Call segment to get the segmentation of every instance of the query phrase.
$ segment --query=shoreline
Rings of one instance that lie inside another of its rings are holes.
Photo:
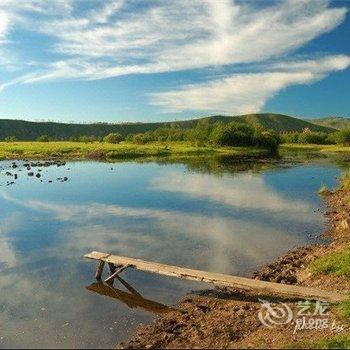
[[[224,147],[202,146],[196,145],[189,142],[179,142],[161,143],[157,142],[141,145],[129,143],[112,144],[96,142],[91,143],[73,142],[66,141],[56,142],[0,142],[0,160],[30,159],[31,160],[62,159],[67,160],[100,160],[113,161],[133,159],[160,157],[158,158],[175,157],[216,156],[246,156],[259,157],[266,156],[270,153],[266,149],[251,147]]]
[[[112,144],[97,142],[90,143],[63,141],[51,142],[39,142],[24,141],[20,142],[0,142],[0,160],[15,160],[19,159],[38,160],[54,159],[71,160],[94,160],[114,161],[153,158],[191,157],[210,156],[251,157],[259,158],[271,156],[271,152],[265,149],[253,147],[218,147],[207,145],[200,145],[188,142],[154,142],[141,145],[129,143]],[[343,155],[350,154],[350,146],[327,145],[291,144],[281,144],[276,155],[297,157],[299,154],[322,155],[334,154]]]
[[[331,330],[305,330],[293,334],[293,324],[287,324],[271,329],[262,325],[257,316],[261,305],[258,297],[275,302],[285,302],[295,311],[295,301],[277,297],[268,297],[250,293],[239,289],[215,288],[185,295],[179,302],[176,310],[156,319],[152,324],[140,326],[134,335],[128,342],[118,344],[119,348],[261,348],[301,347],[306,348],[326,348],[333,342],[350,347],[350,310],[345,320],[339,313],[339,306],[331,306],[330,311],[330,317],[338,323],[344,323],[344,331],[340,334],[336,334]],[[350,277],[336,276],[329,274],[314,274],[312,265],[324,257],[341,252],[350,247],[350,228],[347,221],[350,214],[350,189],[342,189],[341,184],[334,192],[330,192],[325,198],[327,210],[326,215],[328,223],[323,234],[332,240],[326,244],[312,244],[289,251],[271,263],[260,268],[257,272],[253,273],[252,278],[268,281],[314,287],[346,293],[350,293]]]

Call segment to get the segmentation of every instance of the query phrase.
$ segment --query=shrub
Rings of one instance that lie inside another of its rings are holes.
[[[148,142],[152,141],[152,138],[150,134],[148,133],[139,133],[132,136],[132,142],[138,144],[146,144]]]
[[[4,141],[7,142],[13,142],[17,141],[16,137],[14,136],[9,136],[5,138]]]
[[[119,143],[124,140],[123,139],[122,135],[118,133],[111,133],[104,137],[103,141],[107,143],[115,144]]]
[[[87,143],[91,142],[90,138],[87,136],[82,136],[80,137],[79,138],[79,142]]]
[[[298,143],[298,139],[299,133],[295,132],[291,133],[285,133],[280,136],[281,140],[281,143]]]
[[[350,129],[343,129],[335,133],[334,137],[335,141],[337,144],[346,145],[350,145]]]
[[[281,142],[281,141],[280,137],[273,133],[268,131],[264,131],[260,133],[256,133],[254,136],[253,144],[259,147],[261,147],[270,150],[271,152],[275,152],[278,148],[278,147]]]
[[[216,125],[210,135],[210,140],[215,144],[221,146],[248,146],[253,144],[253,135],[254,131],[252,127],[241,123],[231,122],[226,125],[220,124]]]
[[[326,144],[327,142],[327,140],[328,134],[320,132],[303,132],[298,135],[298,142],[304,144]]]
[[[36,140],[36,141],[41,142],[47,142],[51,141],[50,137],[47,135],[43,135],[39,136]]]

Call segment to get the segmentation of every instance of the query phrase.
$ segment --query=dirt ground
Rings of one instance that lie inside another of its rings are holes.
[[[239,290],[217,288],[185,296],[179,303],[175,310],[159,317],[150,325],[141,326],[131,340],[126,343],[118,344],[122,348],[271,348],[289,347],[296,342],[318,340],[338,334],[335,330],[330,327],[321,331],[306,329],[294,331],[298,321],[303,316],[297,315],[301,310],[294,300],[288,300],[275,297],[252,294]],[[328,195],[326,199],[328,206],[328,210],[325,215],[329,218],[328,228],[324,234],[332,239],[331,243],[327,245],[314,245],[290,251],[272,263],[263,267],[251,277],[258,279],[282,283],[316,287],[328,290],[350,293],[350,279],[328,276],[321,276],[313,277],[309,270],[310,263],[316,258],[334,251],[340,250],[350,244],[350,229],[345,220],[350,217],[350,192],[343,190],[339,190]],[[273,307],[287,304],[293,312],[293,320],[285,324],[275,324],[270,328],[262,323],[258,316],[261,306],[259,299],[267,300],[273,303]],[[330,307],[328,316],[316,316],[320,319],[326,319],[335,325],[341,325],[345,327],[339,334],[350,334],[350,328],[338,316],[335,307]]]

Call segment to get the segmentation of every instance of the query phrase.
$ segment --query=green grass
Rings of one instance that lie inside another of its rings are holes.
[[[69,159],[83,159],[87,158],[106,159],[123,159],[143,157],[176,156],[220,155],[253,156],[262,156],[267,154],[266,150],[250,147],[225,147],[197,146],[188,142],[154,143],[150,143],[143,145],[139,145],[128,143],[112,144],[96,142],[92,143],[72,142],[67,141],[55,142],[29,142],[0,142],[0,159],[42,159],[55,157]]]
[[[326,187],[328,186],[322,185],[318,191],[319,195],[324,196],[326,196],[330,194],[332,192]]]
[[[350,146],[332,145],[326,145],[304,144],[283,144],[281,145],[280,146],[280,150],[282,154],[284,153],[304,151],[307,152],[314,152],[327,154],[328,153],[350,153]]]
[[[348,323],[350,323],[350,299],[347,299],[341,302],[340,303],[338,307],[339,316],[345,321]]]
[[[296,342],[288,345],[286,348],[293,349],[349,349],[350,347],[350,336],[348,335],[335,335],[337,336],[333,336],[326,339],[322,339],[314,341],[308,341]]]
[[[348,171],[347,171],[342,175],[341,180],[341,188],[348,190],[350,190],[350,172]]]
[[[20,142],[0,142],[0,159],[40,159],[56,157],[58,158],[73,159],[98,158],[101,159],[125,159],[143,157],[178,156],[220,155],[245,156],[266,156],[268,151],[252,147],[226,147],[200,146],[190,142],[156,142],[140,145],[129,143],[112,144],[96,142],[90,143],[64,141],[56,142],[40,142],[22,141]],[[350,153],[350,147],[339,146],[335,145],[311,145],[289,144],[284,144],[280,146],[281,154],[297,151],[309,151],[319,153]],[[350,174],[349,176],[349,189],[350,187]]]
[[[311,270],[314,275],[324,274],[329,275],[341,276],[346,277],[350,277],[350,247],[339,252],[333,253],[328,255],[321,258],[316,259],[311,265]]]

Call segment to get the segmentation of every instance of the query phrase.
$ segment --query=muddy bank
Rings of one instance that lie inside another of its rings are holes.
[[[318,341],[335,335],[331,328],[323,330],[305,330],[294,333],[295,321],[272,329],[262,325],[257,316],[261,306],[259,298],[266,299],[272,302],[282,301],[288,304],[291,309],[295,311],[296,305],[295,300],[282,299],[275,297],[252,294],[245,291],[225,288],[217,288],[185,296],[179,303],[176,310],[158,318],[150,325],[141,326],[135,335],[129,342],[117,345],[123,348],[248,348],[274,348],[287,347],[296,342],[313,341]],[[328,225],[324,235],[330,238],[330,243],[299,248],[288,252],[277,260],[263,267],[251,276],[256,279],[281,283],[316,287],[328,290],[350,293],[350,279],[330,276],[313,276],[310,271],[310,263],[317,258],[329,253],[338,251],[350,245],[350,227],[350,191],[339,189],[325,198],[329,210],[325,214],[328,219]],[[342,322],[339,318],[335,307],[331,307],[329,317],[335,322]],[[341,334],[350,335],[350,327],[346,324]]]

